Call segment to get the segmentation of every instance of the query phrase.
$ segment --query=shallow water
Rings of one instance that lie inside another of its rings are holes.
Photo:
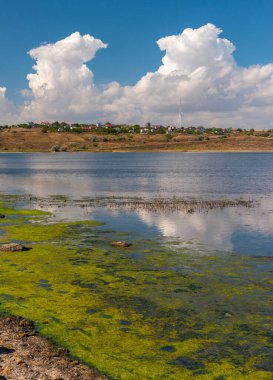
[[[38,325],[41,332],[69,348],[72,354],[115,379],[134,380],[144,379],[165,380],[197,379],[206,380],[271,379],[273,371],[272,362],[273,343],[272,336],[273,311],[272,306],[273,284],[272,237],[273,221],[271,199],[273,184],[272,154],[124,154],[0,155],[1,194],[17,194],[19,196],[3,198],[11,205],[40,208],[53,212],[55,216],[49,218],[38,213],[2,210],[8,217],[1,220],[1,241],[22,241],[33,246],[31,251],[0,255],[0,308],[33,319]],[[149,212],[142,210],[114,209],[87,203],[90,197],[117,196],[156,197],[231,198],[257,199],[258,203],[254,208],[232,207],[201,212]],[[110,246],[114,240],[130,240],[133,244],[129,249],[120,249]],[[107,222],[101,226],[84,221],[92,219]],[[38,198],[21,196],[28,193]]]
[[[65,154],[0,154],[0,192],[8,194],[29,194],[39,197],[48,197],[53,195],[66,196],[71,198],[116,196],[169,197],[205,199],[234,198],[254,199],[260,202],[258,206],[250,209],[242,208],[229,208],[222,210],[213,210],[208,213],[187,214],[183,212],[168,213],[160,212],[153,213],[142,210],[134,211],[96,207],[83,207],[47,205],[47,209],[54,211],[60,219],[68,220],[87,219],[98,219],[110,224],[119,231],[132,231],[151,236],[163,237],[168,240],[179,239],[182,245],[193,244],[201,244],[213,249],[248,255],[273,255],[273,153],[135,153]],[[38,201],[34,206],[40,206]]]
[[[142,379],[161,380],[200,379],[271,379],[273,371],[272,362],[273,343],[272,338],[272,279],[273,263],[270,257],[239,256],[221,252],[212,252],[204,247],[194,246],[182,249],[179,242],[168,243],[134,233],[121,233],[92,222],[52,223],[54,218],[31,211],[0,209],[7,216],[0,229],[7,233],[0,238],[2,242],[19,241],[32,246],[31,251],[0,254],[0,310],[18,314],[35,321],[42,333],[69,348],[72,355],[108,374],[114,379],[135,380]],[[129,238],[133,245],[125,249],[113,247],[111,241]]]

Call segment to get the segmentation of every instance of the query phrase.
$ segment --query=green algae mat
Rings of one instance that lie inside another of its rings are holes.
[[[0,244],[18,242],[31,246],[32,250],[21,252],[0,252],[0,311],[23,316],[34,321],[43,335],[68,348],[73,356],[94,367],[112,379],[137,380],[151,379],[155,380],[206,379],[223,380],[234,379],[273,379],[273,314],[272,310],[273,286],[273,260],[269,257],[243,257],[227,254],[185,249],[142,238],[136,235],[123,236],[94,221],[86,221],[66,223],[56,223],[51,215],[40,211],[8,208],[1,202],[0,213],[6,215],[6,219],[0,219]],[[130,248],[117,248],[110,245],[112,241],[126,238],[134,243]]]

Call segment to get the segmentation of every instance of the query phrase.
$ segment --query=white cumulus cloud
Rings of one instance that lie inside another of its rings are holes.
[[[141,114],[147,119],[172,123],[176,120],[179,101],[181,100],[184,118],[187,123],[211,125],[216,126],[235,126],[267,128],[273,127],[272,117],[273,113],[271,106],[273,99],[272,95],[273,87],[273,64],[263,66],[258,65],[247,68],[238,67],[232,55],[236,47],[229,41],[218,37],[223,31],[210,23],[198,29],[185,29],[181,34],[162,38],[156,42],[160,49],[165,52],[161,65],[156,72],[147,74],[139,80],[135,86],[127,87],[124,91],[123,97],[117,99],[112,106],[113,111],[116,103],[116,112],[122,107],[126,110],[126,103],[131,106],[131,118]]]
[[[33,67],[36,73],[26,75],[29,82],[30,92],[32,99],[24,108],[22,114],[23,118],[39,119],[43,118],[56,119],[69,119],[75,116],[79,118],[88,117],[96,110],[96,103],[99,96],[93,82],[93,72],[87,67],[85,63],[93,59],[98,50],[108,46],[101,41],[89,35],[82,36],[77,31],[68,37],[53,44],[47,44],[31,50],[28,54],[37,62]]]
[[[116,82],[96,86],[93,73],[86,64],[95,57],[98,50],[108,47],[104,42],[89,35],[82,36],[77,32],[62,40],[32,49],[29,54],[35,61],[34,72],[27,75],[29,89],[22,92],[25,96],[25,102],[19,111],[21,120],[40,120],[95,121],[104,121],[142,123],[148,121],[155,123],[173,124],[177,122],[178,108],[181,100],[184,124],[212,126],[227,126],[251,128],[273,128],[273,64],[240,67],[236,62],[233,55],[235,47],[229,40],[221,37],[222,30],[211,23],[196,29],[187,28],[177,35],[163,37],[156,42],[164,55],[155,72],[148,72],[134,86],[122,86]],[[0,111],[7,102],[3,88],[0,92]]]
[[[176,71],[180,73],[180,74],[191,75],[197,71],[197,74],[202,69],[213,69],[225,73],[233,68],[234,62],[232,55],[236,47],[231,42],[226,39],[220,39],[218,36],[222,31],[214,26],[213,24],[207,24],[207,25],[195,30],[189,28],[184,30],[182,34],[162,38],[156,41],[161,51],[166,51],[166,53],[162,60],[163,65],[159,67],[158,72],[166,75]]]

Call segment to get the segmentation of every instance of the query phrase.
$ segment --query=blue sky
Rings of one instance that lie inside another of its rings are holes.
[[[10,99],[18,101],[18,90],[27,87],[26,75],[30,72],[34,61],[26,54],[30,49],[38,46],[44,42],[55,42],[67,36],[73,32],[78,31],[82,34],[90,34],[108,44],[108,48],[98,53],[96,59],[88,64],[94,73],[96,83],[106,83],[115,79],[123,85],[133,84],[143,75],[147,72],[156,70],[163,55],[155,43],[160,37],[179,33],[186,27],[197,28],[209,22],[223,29],[223,35],[234,43],[237,49],[234,55],[239,65],[247,66],[258,63],[265,64],[273,61],[273,25],[272,21],[273,9],[273,0],[187,0],[156,0],[103,0],[99,1],[85,0],[9,0],[1,0],[0,29],[0,44],[3,57],[0,61],[0,85],[8,87],[7,94]]]
[[[85,121],[143,122],[148,119],[157,123],[174,123],[177,118],[177,104],[181,98],[185,123],[224,126],[273,128],[273,25],[272,21],[273,0],[123,0],[0,0],[0,43],[2,55],[0,62],[0,124],[18,121],[46,119],[50,120]],[[54,54],[60,55],[57,61]],[[31,49],[32,57],[27,54]]]

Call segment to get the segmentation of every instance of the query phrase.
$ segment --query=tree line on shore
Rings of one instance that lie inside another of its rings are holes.
[[[136,124],[132,125],[124,124],[115,124],[108,122],[101,124],[102,123],[91,124],[75,123],[71,124],[66,122],[60,122],[58,121],[52,122],[45,122],[35,123],[33,122],[9,125],[0,125],[0,131],[3,131],[7,129],[12,129],[19,128],[30,129],[39,128],[43,133],[54,132],[68,132],[77,133],[92,132],[106,134],[116,134],[127,133],[132,134],[136,133],[145,134],[170,134],[177,133],[196,134],[200,135],[204,134],[219,135],[224,135],[232,133],[241,133],[251,135],[255,134],[255,132],[262,133],[268,137],[273,130],[259,131],[255,131],[253,128],[248,130],[240,128],[227,128],[205,127],[201,126],[195,127],[191,126],[187,127],[166,126],[160,125],[154,125],[148,122],[143,126]]]

